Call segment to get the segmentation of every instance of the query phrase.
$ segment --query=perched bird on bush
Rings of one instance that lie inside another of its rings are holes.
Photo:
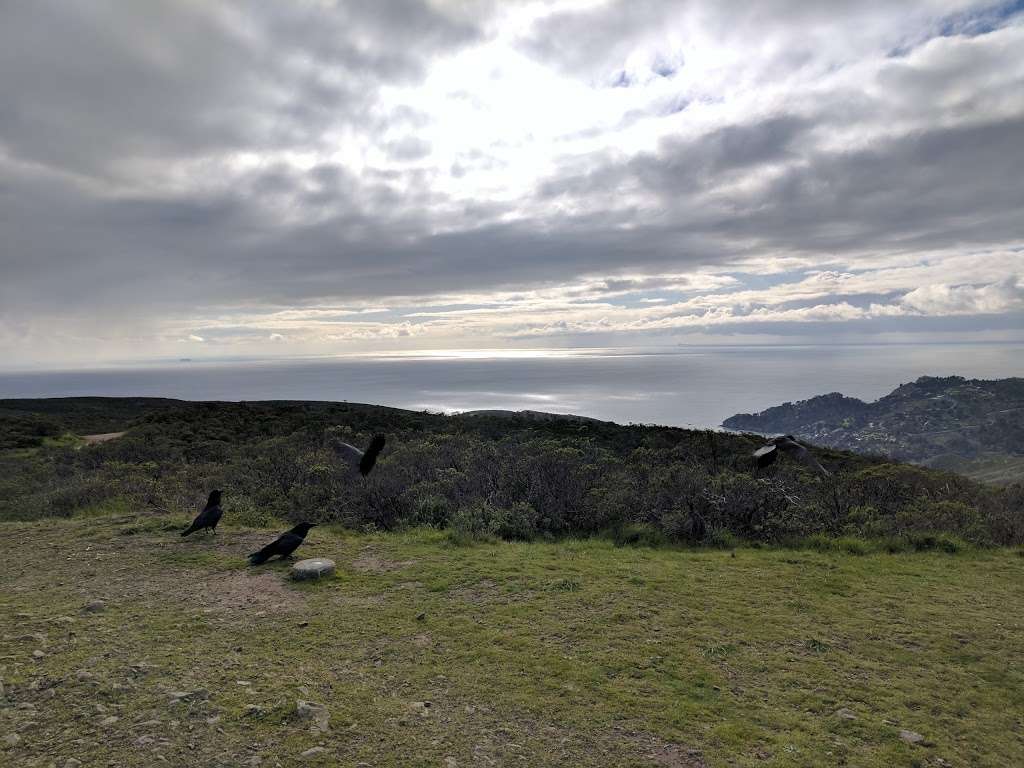
[[[814,471],[826,476],[830,474],[814,457],[810,452],[791,435],[785,435],[773,439],[768,445],[764,446],[753,453],[758,468],[764,468],[775,462],[780,451],[803,464]]]
[[[282,560],[288,558],[303,542],[310,529],[317,524],[303,522],[297,525],[257,552],[251,554],[247,557],[251,565],[260,565],[275,556],[279,556]]]
[[[209,495],[208,499],[204,508],[194,520],[188,528],[181,533],[181,536],[187,536],[196,531],[203,529],[210,529],[215,536],[216,527],[224,513],[220,505],[222,493],[220,490],[213,490]]]
[[[367,476],[372,470],[380,453],[385,446],[386,440],[385,435],[377,434],[372,439],[365,452],[347,443],[339,441],[332,441],[332,447],[337,455],[354,469],[358,469],[362,476]]]

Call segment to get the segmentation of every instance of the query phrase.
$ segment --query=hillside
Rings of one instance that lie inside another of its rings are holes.
[[[169,511],[193,510],[211,488],[223,489],[235,515],[254,524],[270,518],[341,523],[358,530],[396,530],[423,525],[450,529],[468,538],[532,539],[589,536],[713,545],[739,540],[778,543],[819,535],[920,542],[948,534],[979,543],[1024,543],[1024,488],[1018,485],[999,491],[953,475],[830,449],[813,449],[817,458],[831,473],[825,478],[786,458],[760,471],[750,454],[764,442],[758,436],[561,418],[537,419],[533,414],[452,416],[349,403],[279,401],[238,403],[106,398],[1,401],[0,520],[22,520],[116,510]],[[348,474],[329,445],[336,439],[363,446],[377,432],[389,437],[374,474],[365,479]]]
[[[348,766],[456,768],[479,765],[652,768],[980,766],[1024,765],[1023,558],[1009,550],[859,556],[832,552],[742,548],[736,551],[620,548],[600,539],[454,546],[441,531],[360,534],[331,527],[314,529],[300,553],[335,559],[339,574],[327,581],[297,585],[286,578],[287,565],[248,568],[243,558],[280,529],[242,526],[230,503],[218,536],[178,537],[186,514],[115,514],[0,524],[0,764],[7,766]],[[300,700],[326,707],[325,730],[299,712]]]
[[[953,470],[991,482],[1018,482],[1024,478],[1024,379],[1016,378],[989,381],[954,377],[922,377],[871,403],[833,393],[770,408],[758,414],[738,414],[722,422],[726,428],[764,433],[789,433],[819,445]]]

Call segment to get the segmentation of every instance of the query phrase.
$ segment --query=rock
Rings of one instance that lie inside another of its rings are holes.
[[[301,753],[301,757],[305,759],[312,759],[324,754],[327,752],[326,748],[317,746],[306,750]]]
[[[104,601],[96,599],[89,602],[83,607],[83,611],[87,613],[98,613],[106,610],[106,605]]]
[[[16,733],[10,733],[4,737],[4,742],[8,745],[13,747],[19,744],[22,738]]]
[[[44,658],[47,655],[42,651],[38,649],[35,649],[32,654],[33,658],[40,659]]]
[[[263,758],[258,755],[252,755],[248,760],[246,764],[253,767],[259,766],[263,763]]]
[[[88,670],[84,669],[80,669],[75,673],[78,680],[82,681],[86,681],[94,679],[94,675]]]
[[[420,612],[422,613],[417,614],[416,619],[418,621],[424,621],[426,618],[426,613],[424,612]]]
[[[197,689],[193,691],[178,691],[170,693],[171,701],[171,705],[183,702],[190,703],[209,700],[209,692],[205,689]]]
[[[119,718],[116,716],[111,715],[104,718],[100,721],[100,726],[108,727],[113,725],[118,722]]]
[[[851,710],[846,708],[841,708],[834,713],[838,718],[846,720],[853,720],[857,719],[857,715]]]
[[[266,710],[262,707],[254,704],[250,704],[246,706],[245,716],[260,717],[264,716],[266,714]]]
[[[329,712],[325,706],[317,703],[298,700],[296,703],[296,716],[299,720],[311,722],[311,730],[323,732],[328,730],[329,718]]]
[[[925,739],[924,736],[916,732],[910,730],[902,729],[899,734],[900,739],[909,744],[923,744]]]
[[[81,761],[75,758],[69,758],[63,763],[63,768],[80,768],[83,764]]]
[[[422,717],[429,717],[430,713],[431,702],[412,702],[409,706],[410,710]]]
[[[447,756],[444,760],[444,768],[457,768],[457,762],[456,758],[451,756]]]
[[[324,558],[312,558],[299,561],[294,564],[291,569],[291,575],[294,580],[307,580],[316,579],[329,576],[335,573],[336,565],[334,561]]]
[[[136,739],[135,744],[138,746],[146,746],[153,743],[155,741],[154,737],[147,735],[143,735]]]

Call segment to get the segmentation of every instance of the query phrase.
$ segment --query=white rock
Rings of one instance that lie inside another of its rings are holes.
[[[846,708],[841,708],[835,713],[838,718],[846,720],[853,720],[857,719],[857,715],[851,710]]]
[[[21,737],[16,733],[10,733],[4,737],[4,742],[10,746],[15,746],[20,743]]]
[[[331,575],[335,573],[336,565],[334,561],[324,558],[311,558],[299,561],[294,564],[291,569],[291,575],[293,579],[300,580],[305,580],[316,579]]]
[[[328,730],[329,718],[329,712],[325,706],[317,703],[298,700],[296,703],[296,715],[298,719],[311,722],[311,730],[324,732]]]
[[[76,758],[68,758],[63,765],[63,768],[80,768],[84,764]]]
[[[323,747],[318,746],[306,750],[301,753],[301,757],[305,759],[312,759],[324,754],[328,751]]]
[[[904,729],[899,732],[900,739],[909,744],[919,744],[923,743],[925,739],[924,736],[914,731]]]

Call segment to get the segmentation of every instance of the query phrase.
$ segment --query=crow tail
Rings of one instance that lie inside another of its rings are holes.
[[[265,563],[269,558],[272,555],[266,551],[267,547],[257,552],[253,553],[248,556],[249,563],[252,565],[257,565]]]
[[[187,536],[194,532],[197,529],[192,525],[190,525],[187,529],[182,532],[181,535],[183,537]]]

